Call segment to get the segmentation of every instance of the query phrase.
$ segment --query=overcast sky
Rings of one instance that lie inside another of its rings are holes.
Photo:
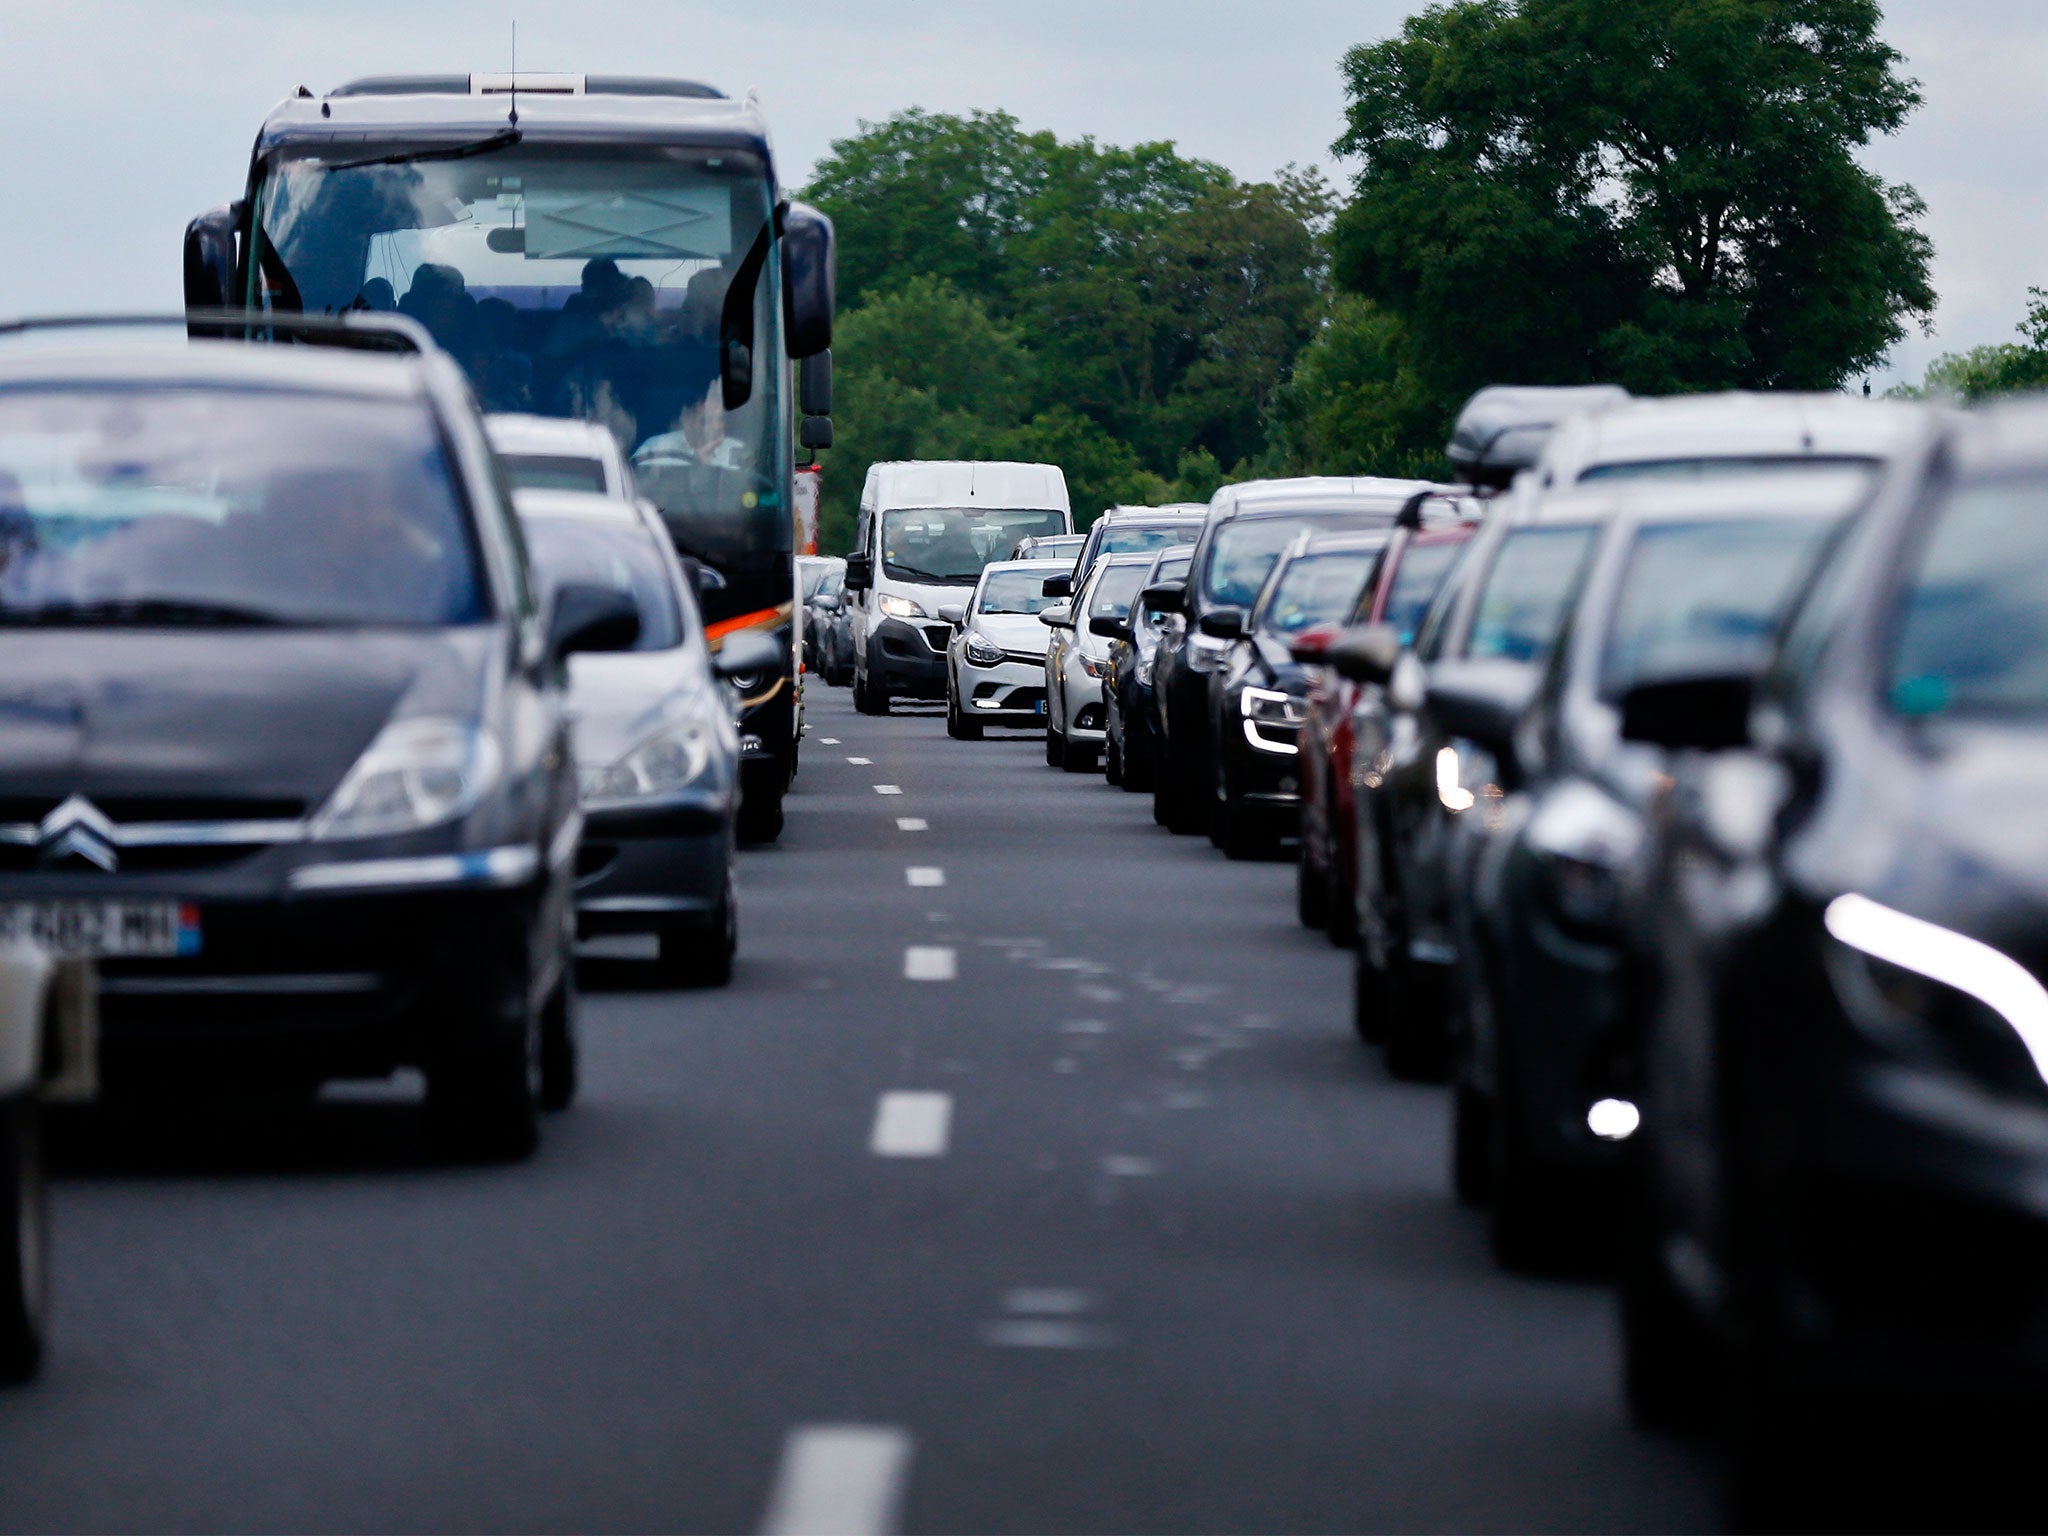
[[[317,92],[361,73],[505,68],[516,15],[522,68],[689,74],[738,93],[757,88],[775,131],[785,181],[798,185],[831,140],[910,104],[950,111],[1001,106],[1030,125],[1114,143],[1164,139],[1256,178],[1290,161],[1338,171],[1327,148],[1343,127],[1337,63],[1346,46],[1387,36],[1416,5],[1402,0],[1036,0],[1031,5],[889,0],[824,7],[693,0],[353,0],[345,5],[294,0],[0,0],[0,187],[7,215],[0,239],[0,313],[177,305],[179,237],[188,216],[240,194],[252,135],[271,104],[303,82]],[[2044,79],[2048,79],[2048,7],[2035,0],[1891,0],[1885,31],[1923,85],[1926,103],[1902,134],[1871,149],[1868,162],[1887,178],[1911,181],[1926,199],[1941,301],[1935,339],[1911,338],[1895,356],[1897,370],[1915,378],[1935,352],[2011,339],[2030,282],[2048,287],[2048,198],[2043,195]]]

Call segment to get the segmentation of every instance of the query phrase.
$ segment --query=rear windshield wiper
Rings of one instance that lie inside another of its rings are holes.
[[[0,625],[21,627],[38,626],[109,626],[276,627],[290,622],[272,613],[228,604],[170,599],[136,599],[69,603],[53,603],[25,609],[0,608]]]
[[[399,165],[430,161],[455,160],[484,155],[515,146],[523,141],[523,130],[509,126],[485,138],[461,145],[400,151],[353,160],[321,164],[325,171],[336,171],[390,165]]]

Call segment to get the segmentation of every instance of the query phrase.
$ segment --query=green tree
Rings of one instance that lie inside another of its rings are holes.
[[[1921,385],[1893,389],[1892,395],[1913,398],[1953,398],[1968,402],[2033,390],[2048,389],[2048,290],[2029,288],[2032,301],[2019,328],[2023,341],[1980,346],[1962,354],[1944,353],[1931,364]]]
[[[1874,364],[1933,303],[1918,197],[1869,173],[1853,157],[1874,135],[1895,132],[1920,97],[1878,32],[1875,0],[1458,0],[1411,17],[1398,37],[1346,55],[1349,127],[1336,149],[1359,160],[1353,199],[1337,220],[1337,278],[1401,320],[1402,358],[1441,420],[1471,388],[1493,381],[1567,383],[1612,378],[1642,392],[1739,387],[1831,388]]]
[[[1405,342],[1400,322],[1380,307],[1353,295],[1338,295],[1327,320],[1303,352],[1271,408],[1274,473],[1323,473],[1428,477],[1442,474],[1441,424],[1433,404],[1404,360]]]

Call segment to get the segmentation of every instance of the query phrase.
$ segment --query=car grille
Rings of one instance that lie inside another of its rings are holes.
[[[927,643],[935,653],[944,653],[948,648],[953,632],[951,626],[942,624],[925,626],[923,632]]]

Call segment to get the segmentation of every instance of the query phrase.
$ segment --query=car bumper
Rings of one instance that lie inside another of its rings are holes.
[[[734,843],[731,796],[706,793],[628,807],[594,808],[586,813],[585,831],[576,866],[576,906],[578,935],[655,931],[681,923],[711,920],[729,889]]]
[[[935,620],[913,623],[895,619],[883,619],[870,633],[867,659],[868,685],[888,694],[920,699],[944,699],[946,690],[946,647],[951,627]]]
[[[1046,697],[1044,665],[1008,660],[989,667],[980,667],[962,658],[955,665],[962,714],[969,718],[1004,724],[1041,725],[1045,721]]]
[[[1232,798],[1232,814],[1255,822],[1274,836],[1293,836],[1299,833],[1301,811],[1300,730],[1260,725],[1233,715],[1220,749],[1225,755],[1226,774]],[[1276,750],[1280,746],[1290,747],[1290,751]]]
[[[1063,726],[1067,740],[1082,743],[1099,743],[1107,740],[1107,724],[1103,680],[1090,676],[1078,664],[1067,668],[1063,679],[1065,715]]]

